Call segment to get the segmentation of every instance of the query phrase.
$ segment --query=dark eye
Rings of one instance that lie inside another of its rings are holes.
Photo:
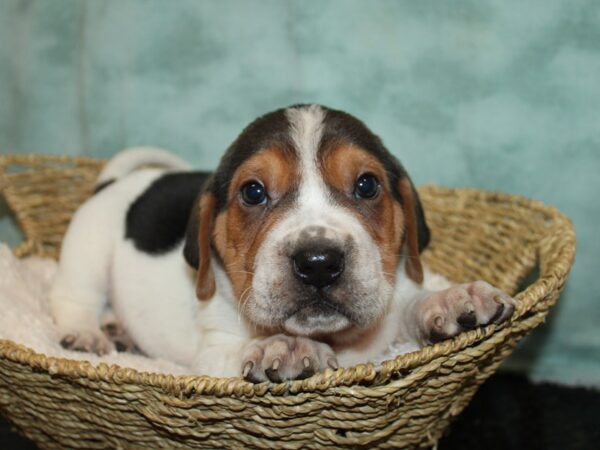
[[[362,199],[370,199],[375,197],[379,191],[379,187],[380,185],[378,179],[374,175],[370,174],[362,174],[357,180],[355,186],[355,197]]]
[[[266,191],[263,185],[255,181],[250,182],[242,186],[241,191],[242,198],[244,202],[248,205],[252,206],[259,205],[265,203],[267,198]]]

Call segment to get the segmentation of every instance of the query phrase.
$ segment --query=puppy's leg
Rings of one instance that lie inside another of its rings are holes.
[[[58,272],[50,292],[50,304],[52,313],[59,331],[62,346],[68,349],[106,354],[115,348],[100,329],[99,317],[107,302],[108,276],[113,244],[114,218],[106,202],[93,196],[75,214],[63,241]]]
[[[406,329],[411,330],[411,338],[423,345],[434,343],[454,337],[463,331],[493,323],[500,323],[508,319],[513,313],[515,306],[515,300],[498,289],[483,281],[476,282],[455,286],[441,291],[423,293],[418,296],[410,309],[411,313],[406,317],[412,324],[406,323]]]
[[[329,367],[335,369],[339,366],[335,354],[329,345],[312,340],[308,338],[287,336],[283,334],[279,334],[263,339],[259,339],[250,343],[243,352],[242,361],[242,376],[247,380],[255,383],[269,380],[275,382],[294,379],[303,379],[311,376],[315,373]]]
[[[61,344],[64,348],[74,350],[92,352],[102,355],[111,352],[114,348],[113,344],[109,341],[101,330],[98,318],[106,300],[105,293],[98,290],[91,289],[69,280],[69,272],[65,270],[65,275],[57,278],[51,291],[50,302],[52,313],[59,331]]]

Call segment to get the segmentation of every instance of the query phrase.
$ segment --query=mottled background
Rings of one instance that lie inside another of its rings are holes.
[[[600,6],[599,0],[545,1],[254,1],[246,0],[184,1],[115,0],[95,1],[0,0],[0,152],[80,154],[107,157],[128,145],[153,144],[174,150],[198,167],[212,169],[227,146],[250,120],[269,110],[297,102],[317,102],[352,113],[363,119],[404,162],[417,184],[434,183],[449,186],[470,186],[522,194],[557,206],[574,220],[579,239],[578,258],[564,294],[548,323],[532,335],[505,367],[527,371],[536,378],[600,385],[600,292],[598,223],[600,219]],[[6,211],[0,211],[0,240],[16,243],[20,237]]]

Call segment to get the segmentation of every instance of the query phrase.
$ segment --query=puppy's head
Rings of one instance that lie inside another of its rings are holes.
[[[399,269],[404,271],[414,282],[421,283],[423,274],[419,254],[429,241],[429,233],[419,199],[409,178],[401,165],[362,122],[345,113],[314,105],[299,105],[273,112],[259,118],[249,125],[229,148],[192,214],[185,249],[186,260],[198,269],[197,295],[201,299],[211,298],[215,291],[214,270],[223,271],[244,316],[255,325],[305,336],[329,335],[354,329],[366,329],[383,317],[390,302]]]

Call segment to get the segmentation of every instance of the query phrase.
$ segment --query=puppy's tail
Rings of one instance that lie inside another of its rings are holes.
[[[99,191],[116,180],[145,165],[153,165],[162,166],[174,170],[190,170],[190,166],[180,158],[165,150],[153,147],[132,147],[122,151],[109,160],[100,173],[96,181],[95,192]]]

